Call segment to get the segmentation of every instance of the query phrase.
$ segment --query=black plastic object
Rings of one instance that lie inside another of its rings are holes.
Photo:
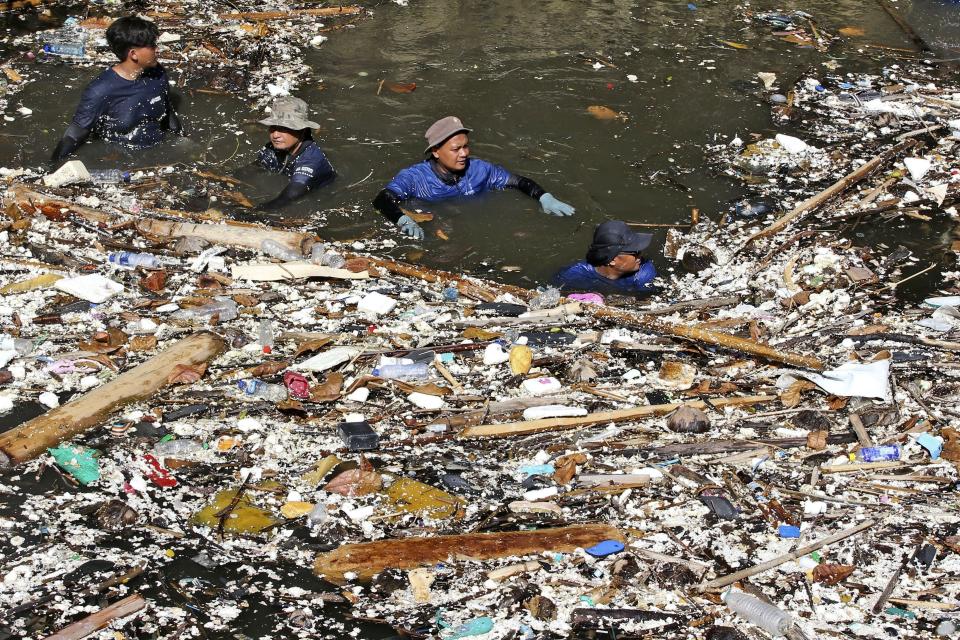
[[[350,451],[363,451],[376,449],[379,445],[379,436],[371,427],[367,421],[360,422],[351,422],[341,423],[338,427],[338,433],[344,443]]]
[[[709,508],[714,515],[721,519],[728,520],[732,520],[736,518],[738,513],[737,509],[726,498],[721,496],[701,495],[699,498],[701,502]]]
[[[576,340],[576,335],[562,331],[530,331],[521,333],[521,337],[526,337],[528,341],[528,345],[535,347],[546,346],[557,346],[568,345]]]
[[[180,407],[164,413],[164,421],[170,421],[175,420],[192,415],[205,412],[209,409],[209,405],[205,404],[193,404]]]
[[[474,312],[479,315],[491,315],[503,317],[516,317],[528,310],[526,306],[517,304],[501,303],[492,302],[480,304],[474,307]]]

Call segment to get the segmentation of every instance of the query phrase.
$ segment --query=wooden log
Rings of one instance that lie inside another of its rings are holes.
[[[216,334],[204,331],[183,339],[150,359],[98,388],[0,435],[0,468],[12,467],[34,458],[62,441],[84,432],[102,423],[109,413],[127,404],[148,398],[167,384],[167,378],[178,364],[192,365],[206,362],[220,354],[225,349],[225,342]]]
[[[114,220],[114,216],[99,210],[87,207],[31,189],[27,186],[22,184],[12,184],[7,191],[7,203],[11,200],[24,207],[31,206],[37,209],[45,206],[49,206],[67,210],[94,224],[108,224]]]
[[[791,211],[777,219],[774,223],[750,236],[738,252],[749,245],[757,239],[776,233],[795,220],[811,212],[818,207],[857,183],[905,150],[915,145],[914,141],[906,140],[879,154],[860,167],[849,173],[826,189],[802,202]]]
[[[86,637],[107,626],[115,620],[133,614],[147,606],[145,599],[138,594],[133,594],[106,607],[74,623],[51,635],[47,636],[45,640],[79,640]]]
[[[819,359],[799,354],[781,352],[769,345],[700,327],[666,323],[656,318],[604,307],[591,306],[586,307],[586,313],[598,319],[604,319],[661,334],[688,339],[735,350],[777,362],[818,370],[823,370],[826,366]],[[374,265],[394,273],[435,283],[448,282],[470,282],[458,274],[393,261],[364,257]],[[535,295],[532,291],[515,286],[489,283],[485,283],[486,288],[513,295],[523,300],[528,300]]]
[[[409,538],[343,545],[333,551],[318,554],[314,566],[315,573],[334,583],[345,583],[344,573],[356,573],[359,580],[367,580],[387,568],[408,569],[449,561],[450,557],[463,557],[475,560],[481,560],[540,553],[544,551],[570,552],[576,549],[591,546],[602,540],[611,539],[623,542],[625,538],[615,527],[602,524],[586,524],[558,528],[520,531]]]
[[[672,412],[682,406],[688,406],[701,409],[708,408],[702,400],[693,402],[652,405],[620,410],[594,413],[581,417],[553,418],[507,423],[482,425],[465,428],[457,437],[464,439],[490,437],[508,437],[548,431],[554,431],[574,429],[612,422],[624,422]],[[759,395],[753,396],[714,399],[709,402],[713,407],[740,406],[775,401],[777,396]]]
[[[266,21],[304,16],[317,17],[325,17],[357,15],[363,12],[363,8],[359,6],[340,6],[309,9],[293,9],[285,11],[239,12],[220,14],[221,19],[228,20]]]
[[[811,553],[825,546],[852,536],[875,525],[875,520],[869,519],[853,527],[844,530],[813,543],[806,545],[786,554],[779,556],[768,561],[728,575],[698,584],[696,590],[700,592],[716,589],[729,585],[748,577],[767,571],[790,561]]]
[[[137,230],[144,235],[156,238],[168,239],[193,236],[202,238],[215,244],[243,247],[259,250],[264,240],[271,240],[307,256],[315,242],[315,237],[309,233],[294,232],[264,227],[227,224],[200,224],[149,219],[143,219],[136,222]]]

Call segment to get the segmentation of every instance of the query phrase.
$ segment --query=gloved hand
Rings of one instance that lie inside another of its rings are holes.
[[[407,215],[402,215],[397,221],[397,225],[402,233],[416,240],[422,240],[424,237],[424,231],[416,222]]]
[[[544,212],[550,215],[563,217],[564,216],[572,216],[575,212],[575,208],[557,199],[549,193],[544,193],[539,200]]]

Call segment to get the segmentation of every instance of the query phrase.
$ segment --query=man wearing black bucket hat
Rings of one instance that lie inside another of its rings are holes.
[[[575,213],[574,207],[559,200],[528,178],[514,174],[502,167],[470,156],[469,135],[471,131],[456,116],[448,116],[433,123],[424,134],[427,144],[424,160],[399,172],[378,195],[373,203],[375,208],[404,234],[416,240],[424,239],[424,230],[404,212],[400,204],[410,198],[431,202],[452,198],[476,196],[487,191],[514,188],[537,200],[546,214],[560,217],[571,216]]]
[[[289,95],[276,99],[271,106],[271,115],[259,123],[269,127],[270,140],[259,153],[257,161],[264,169],[290,177],[290,182],[279,195],[258,207],[265,210],[278,209],[307,194],[310,190],[326,185],[336,177],[336,173],[324,153],[312,138],[311,130],[321,126],[308,118],[308,106],[303,100]]]
[[[564,291],[583,291],[607,294],[638,295],[656,292],[658,289],[650,284],[657,274],[652,262],[641,257],[641,252],[649,246],[652,238],[650,234],[634,233],[624,221],[607,221],[597,226],[585,259],[568,266],[556,274],[552,281]]]

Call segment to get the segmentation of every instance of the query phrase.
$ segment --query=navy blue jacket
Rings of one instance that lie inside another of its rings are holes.
[[[136,147],[147,147],[159,143],[163,138],[168,116],[173,111],[169,101],[169,84],[167,74],[160,65],[146,70],[135,80],[126,80],[111,69],[106,69],[85,88],[72,121],[79,128],[90,131],[108,141]]]
[[[336,177],[336,173],[322,150],[312,139],[306,139],[301,144],[300,148],[295,156],[275,149],[268,143],[258,153],[257,161],[261,166],[269,171],[290,177],[292,183],[303,185],[310,189],[326,185]]]

